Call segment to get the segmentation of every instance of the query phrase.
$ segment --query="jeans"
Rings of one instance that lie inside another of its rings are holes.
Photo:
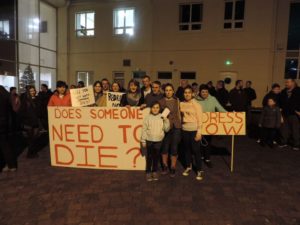
[[[162,142],[158,142],[146,141],[147,152],[146,159],[146,173],[155,172],[156,172],[158,167],[158,163],[160,159],[160,151]]]
[[[183,129],[182,134],[183,142],[185,157],[186,162],[186,166],[189,167],[192,165],[192,155],[194,155],[195,159],[195,166],[198,172],[202,170],[202,161],[201,157],[202,155],[200,147],[201,147],[201,141],[195,141],[194,137],[195,138],[197,131],[184,131]]]
[[[178,152],[178,146],[181,140],[181,129],[177,128],[173,128],[168,132],[167,132],[164,139],[163,138],[162,149],[162,154],[169,154],[169,153],[173,156],[177,156]]]

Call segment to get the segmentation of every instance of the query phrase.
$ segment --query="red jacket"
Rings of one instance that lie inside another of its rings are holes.
[[[57,92],[53,94],[50,99],[48,103],[48,106],[72,106],[71,101],[71,97],[69,92],[65,93],[67,94],[62,97],[64,98],[60,98],[58,93]]]

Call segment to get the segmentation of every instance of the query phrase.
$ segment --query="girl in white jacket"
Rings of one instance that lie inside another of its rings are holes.
[[[158,180],[158,175],[157,170],[160,157],[160,152],[162,141],[165,135],[165,132],[168,132],[170,128],[170,124],[168,118],[162,118],[160,111],[161,108],[159,102],[154,102],[151,107],[149,115],[145,117],[143,124],[141,141],[142,147],[147,149],[146,160],[146,177],[147,181]]]

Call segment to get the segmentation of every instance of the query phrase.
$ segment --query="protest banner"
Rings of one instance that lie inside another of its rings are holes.
[[[105,106],[110,107],[118,107],[120,106],[120,102],[122,97],[124,93],[114,92],[107,92],[107,105]]]
[[[88,86],[88,87],[79,88],[75,89],[70,89],[70,91],[72,106],[75,107],[86,106],[91,105],[95,103],[93,88],[92,86]]]
[[[51,165],[55,166],[100,169],[131,170],[145,170],[145,158],[141,156],[140,149],[140,140],[143,118],[149,113],[149,109],[141,110],[137,107],[122,107],[118,108],[106,107],[48,107]],[[245,135],[245,113],[237,112],[229,112],[227,113],[203,113],[203,126],[202,128],[203,134],[216,135]]]

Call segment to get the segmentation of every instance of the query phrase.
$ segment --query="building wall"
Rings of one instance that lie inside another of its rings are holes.
[[[94,80],[105,78],[112,79],[112,71],[124,71],[127,83],[132,76],[132,71],[139,70],[145,71],[151,76],[153,80],[157,79],[157,71],[173,71],[172,83],[178,86],[181,71],[197,71],[196,81],[201,83],[211,80],[215,82],[223,77],[224,72],[233,72],[237,74],[237,79],[252,80],[258,95],[255,105],[259,106],[263,95],[269,90],[272,83],[276,81],[283,83],[285,52],[287,38],[289,7],[289,1],[283,0],[246,0],[244,28],[238,31],[232,30],[223,30],[224,16],[224,0],[201,0],[204,6],[203,13],[203,27],[201,31],[183,32],[178,30],[178,4],[191,1],[184,0],[135,0],[127,1],[79,1],[72,4],[67,8],[60,8],[58,12],[59,20],[58,30],[59,34],[58,53],[58,78],[65,79],[70,83],[76,83],[76,71],[94,71]],[[134,7],[136,11],[136,24],[134,36],[114,36],[113,31],[113,8]],[[96,12],[95,25],[95,37],[78,38],[75,34],[75,12],[90,11]],[[122,67],[123,59],[131,59],[131,67]],[[233,61],[232,65],[225,65],[226,60]]]

